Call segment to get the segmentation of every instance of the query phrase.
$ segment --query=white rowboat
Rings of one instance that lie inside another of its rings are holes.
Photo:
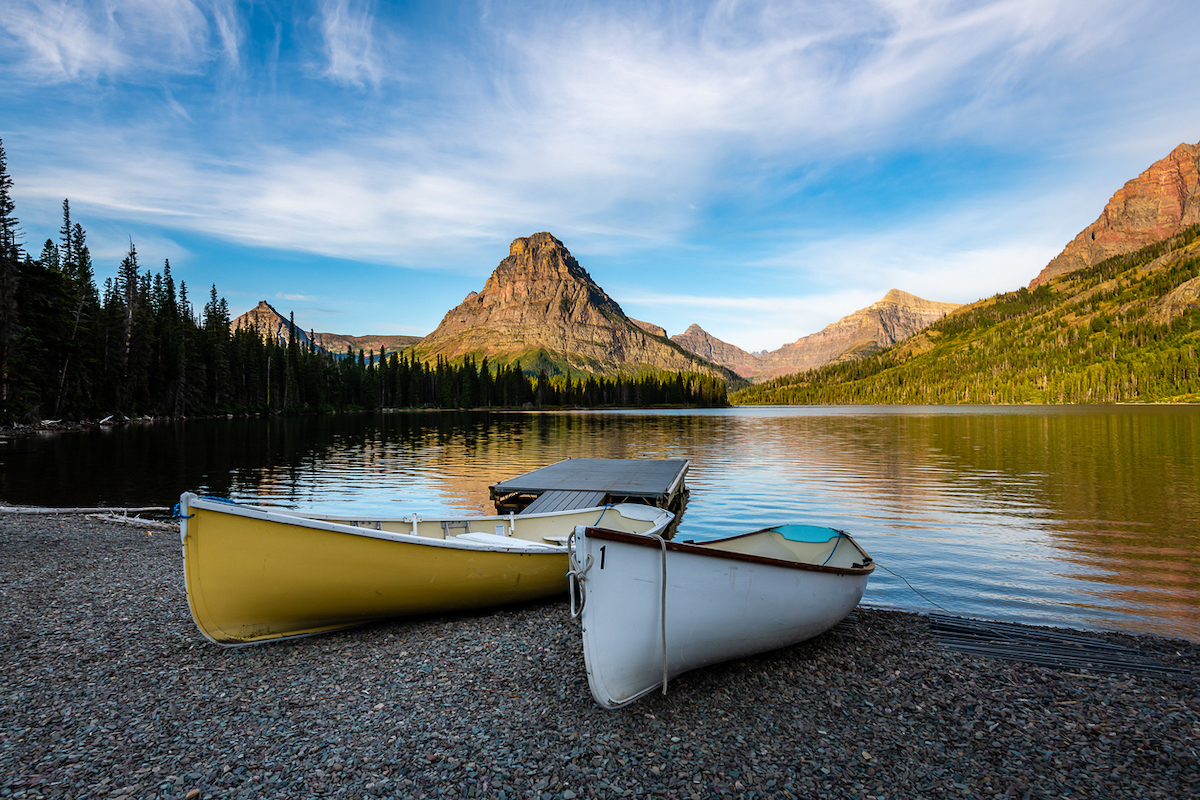
[[[870,556],[846,533],[828,528],[800,525],[783,525],[707,542],[681,543],[664,541],[659,536],[580,527],[571,538],[572,613],[581,619],[587,676],[594,699],[604,708],[617,708],[639,699],[686,671],[783,647],[818,635],[841,621],[859,603],[874,565]]]

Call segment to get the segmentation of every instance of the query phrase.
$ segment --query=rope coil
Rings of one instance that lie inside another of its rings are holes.
[[[586,591],[584,582],[588,571],[592,568],[595,559],[588,553],[585,566],[581,568],[577,558],[576,547],[577,543],[576,530],[573,529],[568,536],[567,544],[569,568],[567,575],[569,581],[570,615],[571,619],[577,619],[581,616],[586,600]],[[578,595],[578,604],[576,599]]]

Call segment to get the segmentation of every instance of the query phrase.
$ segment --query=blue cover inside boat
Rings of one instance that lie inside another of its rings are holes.
[[[789,540],[798,542],[817,543],[826,542],[838,536],[839,532],[831,528],[825,527],[795,524],[786,524],[772,528]]]

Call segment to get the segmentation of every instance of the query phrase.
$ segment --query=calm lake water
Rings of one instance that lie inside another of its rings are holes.
[[[1200,641],[1200,407],[863,407],[859,406],[573,413],[410,412],[279,419],[243,419],[137,424],[78,433],[31,435],[0,446],[0,498],[10,503],[56,505],[172,505],[184,489],[295,508],[348,512],[351,506],[396,514],[445,511],[492,513],[486,488],[492,483],[568,457],[689,458],[691,499],[678,529],[680,538],[706,539],[786,520],[825,524],[850,531],[879,563],[863,602],[882,607],[949,612],[1004,620],[1155,633]]]

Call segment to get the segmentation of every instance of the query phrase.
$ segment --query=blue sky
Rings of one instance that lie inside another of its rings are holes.
[[[967,302],[1024,285],[1101,209],[1114,191],[1180,143],[1200,141],[1200,9],[1193,1],[1019,0],[964,2],[873,0],[833,2],[374,3],[340,0],[299,3],[162,0],[86,2],[5,0],[0,20],[0,128],[28,250],[57,233],[64,197],[88,233],[100,280],[112,274],[132,238],[143,266],[160,269],[164,258],[199,299],[214,282],[235,315],[265,299],[306,328],[352,334],[427,333],[506,256],[511,239],[549,229],[630,315],[680,333],[692,322],[745,349],[774,349],[875,301],[893,286],[933,300]]]

